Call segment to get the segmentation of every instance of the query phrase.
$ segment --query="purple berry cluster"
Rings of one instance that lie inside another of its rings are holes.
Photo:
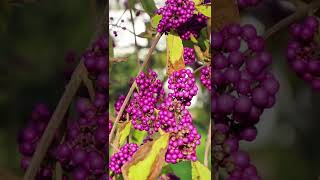
[[[166,162],[174,164],[182,160],[190,160],[194,161],[197,159],[196,154],[196,148],[200,143],[201,136],[200,135],[195,127],[192,123],[192,117],[190,113],[186,108],[186,106],[190,106],[192,98],[197,94],[198,88],[195,83],[195,79],[193,74],[190,70],[182,69],[182,70],[173,72],[169,78],[168,83],[169,83],[168,88],[173,91],[169,93],[167,97],[159,107],[158,120],[161,129],[167,132],[171,133],[167,152],[165,158]]]
[[[68,124],[67,131],[67,135],[63,143],[57,146],[55,150],[55,157],[61,164],[65,172],[69,172],[72,174],[72,178],[76,180],[81,179],[98,179],[104,176],[107,167],[105,162],[108,157],[106,146],[108,139],[108,128],[110,128],[111,122],[107,122],[108,116],[106,106],[107,98],[104,94],[96,93],[96,99],[91,103],[89,99],[81,98],[77,101],[76,106],[79,116],[79,117]]]
[[[260,0],[237,0],[238,6],[240,9],[244,9],[249,7],[256,6],[262,1]]]
[[[125,108],[125,112],[128,114],[134,128],[141,131],[147,131],[148,135],[144,142],[150,140],[152,134],[160,129],[166,132],[170,132],[171,134],[168,150],[166,154],[166,161],[170,163],[176,163],[181,160],[196,160],[196,148],[200,143],[200,139],[201,137],[192,123],[192,117],[190,113],[186,108],[186,106],[190,106],[191,100],[197,93],[198,89],[195,83],[195,78],[193,74],[190,70],[183,69],[175,72],[169,77],[169,87],[172,91],[165,97],[163,86],[161,81],[157,79],[157,75],[154,71],[150,70],[146,73],[139,74],[135,80],[138,90],[134,92],[133,97],[130,101],[128,106]],[[120,97],[118,101],[115,104],[115,110],[118,111],[123,102],[123,97]]]
[[[90,49],[86,50],[86,51],[83,56],[85,66],[91,75],[91,76],[95,77],[96,85],[99,90],[99,91],[103,91],[107,89],[108,87],[108,79],[107,70],[108,64],[107,60],[108,52],[108,41],[107,36],[101,36],[98,40],[93,43]]]
[[[200,81],[203,85],[205,87],[210,91],[211,91],[211,66],[207,66],[202,69],[201,70]]]
[[[176,99],[173,98],[169,95],[162,104],[158,107],[159,111],[158,115],[158,119],[160,126],[160,128],[166,132],[177,132],[178,130],[178,125],[181,124],[188,124],[192,123],[192,118],[190,113],[189,112],[181,102]]]
[[[177,131],[172,132],[172,136],[170,138],[168,147],[165,159],[168,163],[176,164],[180,160],[188,160],[195,161],[197,160],[196,153],[196,148],[200,143],[201,136],[198,132],[195,126],[191,123],[181,123],[181,121],[177,127]]]
[[[177,29],[177,28],[185,23],[190,19],[192,18],[195,10],[195,5],[193,1],[191,0],[166,0],[165,5],[165,6],[157,10],[157,14],[162,15],[162,18],[159,23],[157,29],[157,31],[161,33],[165,32],[169,32],[173,29]]]
[[[232,134],[231,126],[220,122],[215,125],[214,132],[214,158],[218,166],[226,169],[229,175],[226,179],[229,180],[237,180],[241,179],[256,180],[261,180],[261,177],[257,174],[257,170],[255,166],[251,164],[249,156],[246,152],[239,150],[239,139],[237,135]],[[256,129],[251,129],[253,130],[249,130],[244,134],[252,139],[254,139],[257,133]]]
[[[190,40],[191,36],[197,38],[201,35],[200,34],[201,29],[207,26],[207,23],[208,17],[200,13],[192,15],[192,18],[185,23],[179,27],[178,26],[177,31],[182,40]]]
[[[38,103],[34,108],[31,114],[30,120],[26,126],[19,134],[18,139],[19,147],[19,151],[22,155],[21,162],[21,168],[25,171],[28,167],[31,161],[33,155],[36,149],[38,143],[49,121],[51,116],[51,112],[49,110],[48,106],[42,103]],[[50,145],[49,151],[49,155],[45,159],[45,160],[41,165],[41,167],[35,178],[36,180],[49,179],[53,179],[53,169],[55,165],[51,162],[55,159],[54,158],[52,151],[54,147],[57,143],[55,140],[51,146]]]
[[[153,134],[159,127],[158,123],[156,121],[156,114],[155,109],[158,103],[160,103],[164,97],[164,91],[162,83],[157,77],[157,73],[149,69],[147,73],[142,72],[136,77],[135,82],[137,83],[138,91],[133,94],[133,97],[125,111],[129,114],[133,127],[138,130],[145,131],[149,132],[149,134]]]
[[[114,105],[114,107],[116,115],[118,114],[125,99],[125,96],[124,95],[120,95]],[[125,121],[127,120],[127,116],[126,107],[123,112],[121,118],[120,116],[120,121]]]
[[[319,23],[316,17],[312,16],[308,16],[304,21],[300,23],[296,23],[291,26],[291,31],[292,39],[289,43],[286,51],[286,55],[289,63],[294,72],[301,78],[312,86],[313,90],[320,91],[320,58],[318,53],[319,47],[319,43],[315,39],[316,34],[318,33],[319,27]]]
[[[272,73],[268,70],[268,66],[271,64],[272,60],[271,54],[265,51],[264,46],[264,41],[262,37],[257,36],[256,29],[251,25],[245,25],[241,26],[237,24],[231,24],[223,28],[220,32],[216,32],[212,34],[213,41],[212,45],[217,54],[213,54],[212,79],[213,86],[211,100],[211,106],[213,114],[213,118],[218,126],[219,122],[224,125],[223,130],[216,132],[214,144],[215,148],[215,161],[224,168],[223,163],[230,152],[223,153],[223,143],[226,142],[229,150],[237,149],[239,140],[253,141],[256,137],[257,133],[255,126],[259,121],[261,115],[266,108],[271,108],[275,104],[276,94],[279,89],[279,83]],[[240,44],[247,44],[248,50],[240,51]],[[251,54],[245,53],[250,50]]]
[[[173,72],[169,78],[168,84],[169,83],[168,89],[172,90],[174,91],[170,93],[173,97],[179,101],[180,101],[186,106],[190,106],[191,104],[191,99],[197,94],[198,88],[196,85],[196,82],[193,73],[188,69],[181,69],[183,70]]]
[[[109,163],[109,167],[111,171],[112,171],[116,174],[121,174],[121,167],[128,161],[130,161],[135,152],[138,150],[138,145],[133,143],[128,143],[130,144],[125,144],[118,152],[113,155],[112,155],[111,159]]]
[[[196,58],[195,56],[195,52],[193,48],[185,47],[184,46],[184,50],[183,55],[184,61],[186,65],[190,65],[194,63]]]

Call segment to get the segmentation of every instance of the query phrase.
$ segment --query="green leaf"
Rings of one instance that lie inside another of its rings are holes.
[[[156,8],[154,0],[141,0],[141,3],[143,8],[150,16],[151,18],[156,11],[158,9]]]
[[[192,180],[206,180],[211,179],[211,171],[206,167],[198,161],[191,163],[192,167]]]
[[[202,0],[194,0],[192,1],[196,4],[194,5],[198,5],[202,3]]]
[[[183,44],[181,39],[178,35],[170,33],[167,38],[167,47],[169,55],[169,59],[170,63],[174,65],[175,63],[175,62],[179,61],[183,54]]]
[[[164,166],[165,157],[165,153],[167,149],[169,139],[170,135],[169,133],[166,133],[162,135],[156,140],[155,141],[146,143],[139,148],[132,158],[132,160],[126,163],[122,168],[123,175],[125,180],[142,180],[155,179],[161,172],[163,164]]]
[[[151,24],[153,28],[157,28],[157,27],[159,23],[162,18],[162,15],[156,14],[156,15],[152,17],[151,22]]]
[[[194,7],[199,11],[197,12],[199,12],[208,17],[211,17],[211,5],[198,5]]]
[[[132,142],[138,144],[142,144],[143,140],[148,133],[145,131],[134,130],[132,136]]]
[[[124,143],[126,139],[130,133],[131,125],[131,121],[127,122],[125,125],[124,123],[124,127],[125,128],[121,129],[119,136],[120,134],[119,140],[119,144],[121,147]]]

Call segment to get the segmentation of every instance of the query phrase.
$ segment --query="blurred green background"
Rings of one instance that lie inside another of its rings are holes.
[[[105,1],[99,0],[94,7],[93,1],[61,0],[52,1],[44,0],[36,3],[11,5],[5,0],[0,0],[0,111],[1,115],[0,138],[0,169],[22,177],[22,172],[19,166],[19,154],[16,142],[17,132],[27,123],[33,105],[39,102],[47,102],[53,111],[64,89],[65,84],[64,71],[66,64],[64,58],[67,52],[74,50],[79,56],[87,46],[94,31],[94,25],[96,14],[101,14]],[[259,135],[253,143],[242,143],[242,148],[248,150],[262,177],[267,180],[307,180],[317,179],[320,174],[320,133],[319,129],[320,125],[319,117],[320,95],[312,90],[308,85],[296,77],[288,67],[283,54],[288,36],[288,31],[285,29],[268,40],[268,48],[274,56],[273,70],[280,81],[281,87],[276,105],[273,109],[265,111],[261,121],[258,126]],[[110,93],[110,108],[112,114],[114,100],[121,94],[125,94],[129,90],[128,82],[131,77],[135,76],[138,70],[134,45],[134,39],[132,33],[125,35],[126,31],[117,29],[118,37],[113,37],[115,44],[115,57],[129,57],[127,62],[116,63],[112,65],[110,77],[111,86]],[[259,7],[242,12],[242,23],[253,23],[258,29],[260,34],[264,33],[266,29],[290,13],[290,7],[283,6],[282,0],[265,0]],[[191,109],[196,124],[202,136],[202,142],[198,150],[199,160],[203,163],[204,139],[207,131],[209,118],[209,94],[202,88],[195,104]],[[164,71],[165,63],[165,47],[162,41],[152,59],[151,67],[159,73],[161,79],[165,81]],[[190,163],[184,162],[172,167],[177,175],[186,180],[190,179]],[[110,0],[110,17],[119,18],[124,10],[124,1]],[[149,40],[141,38],[138,43],[139,59],[143,57],[150,44]],[[136,26],[141,27],[138,33],[144,31],[143,24],[149,20],[149,16],[142,12],[140,18],[136,18]],[[128,29],[132,28],[129,12],[126,16],[124,24]],[[164,0],[156,0],[157,7],[162,4]],[[133,38],[122,41],[120,37],[130,37]],[[141,6],[136,5],[135,8],[143,10]]]
[[[0,137],[0,166],[1,172],[7,171],[21,177],[23,173],[20,169],[19,154],[17,144],[17,135],[19,131],[27,122],[33,107],[36,103],[41,102],[47,103],[51,109],[53,111],[64,90],[66,84],[65,71],[67,69],[73,68],[77,62],[68,65],[65,60],[65,55],[71,51],[77,52],[78,58],[84,50],[88,47],[91,37],[95,30],[95,24],[96,16],[101,14],[106,4],[105,0],[95,1],[60,0],[52,1],[42,1],[26,4],[20,3],[10,4],[5,0],[0,0],[0,109],[1,116]]]

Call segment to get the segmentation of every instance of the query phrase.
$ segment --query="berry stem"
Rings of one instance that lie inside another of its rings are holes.
[[[138,56],[138,47],[136,33],[135,29],[135,25],[132,11],[133,11],[131,7],[130,8],[130,13],[131,21],[133,29],[133,33],[135,42],[135,50],[136,58],[137,58],[136,60],[139,68],[140,64]]]
[[[88,77],[88,73],[86,70],[86,73],[82,73],[81,76],[82,76],[82,80],[87,89],[89,93],[90,98],[93,102],[95,98],[95,92],[92,80],[91,81]]]
[[[109,142],[113,141],[112,140],[115,129],[119,120],[122,115],[125,108],[134,90],[137,85],[136,86],[136,81],[134,81],[130,88],[128,93],[120,109],[119,113],[118,113],[114,123],[111,131],[109,135]],[[140,68],[138,74],[139,75],[144,69],[150,60],[151,58],[152,52],[155,50],[156,46],[160,39],[162,35],[163,34],[157,33],[151,46],[148,52],[148,53],[145,57],[143,63]]]
[[[40,140],[38,145],[26,172],[23,179],[26,180],[34,179],[37,172],[53,139],[56,131],[59,127],[62,122],[65,115],[75,95],[81,84],[82,80],[82,76],[88,73],[84,65],[82,60],[81,60],[72,75],[71,79],[66,87],[66,89],[59,102],[51,118],[43,135]],[[105,6],[104,12],[97,26],[96,31],[93,36],[91,40],[90,44],[99,36],[105,32],[106,32],[108,11],[108,5]]]
[[[296,12],[289,16],[285,18],[273,26],[265,33],[264,38],[264,39],[268,39],[269,38],[277,32],[293,23],[295,21],[306,15],[309,12],[312,10],[317,9],[320,7],[320,2],[319,0],[315,0],[313,1],[304,7],[300,8],[298,8]]]
[[[55,180],[62,180],[63,178],[63,172],[60,162],[57,161],[56,163],[55,170]]]
[[[208,129],[207,140],[205,148],[204,163],[205,166],[208,167],[208,160],[209,154],[209,150],[211,146],[211,118],[210,121]]]
[[[128,61],[128,57],[119,57],[115,58],[109,57],[109,61],[112,62],[124,62]]]
[[[199,67],[194,71],[194,75],[195,74],[199,71],[207,66],[208,65],[203,65]]]

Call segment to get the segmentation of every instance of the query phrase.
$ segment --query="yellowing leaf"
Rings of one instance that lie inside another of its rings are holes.
[[[192,1],[196,4],[194,5],[198,5],[202,3],[202,0],[194,0]]]
[[[130,121],[126,123],[125,122],[124,127],[120,132],[119,144],[121,147],[124,143],[126,139],[130,133],[131,125],[131,121]]]
[[[186,68],[185,67],[185,66],[183,58],[183,44],[181,38],[176,34],[170,33],[167,38],[167,70],[169,75],[174,71],[175,71]]]
[[[208,17],[211,17],[211,5],[198,5],[194,7],[199,11],[197,12],[199,12]]]
[[[145,131],[134,130],[132,136],[132,142],[140,145],[143,141],[143,140],[148,133]]]
[[[153,28],[157,28],[157,27],[159,23],[162,18],[162,15],[156,14],[156,15],[152,17],[151,22],[151,24]]]
[[[173,64],[181,58],[183,54],[183,46],[181,38],[178,35],[170,33],[167,38],[167,45],[170,61]]]
[[[128,121],[120,124],[116,134],[116,136],[114,140],[114,145],[117,147],[122,146],[125,142],[126,139],[130,133],[131,127],[131,121]]]
[[[211,178],[211,171],[206,167],[198,161],[191,163],[192,167],[192,180],[210,180]]]
[[[159,138],[154,141],[145,143],[145,144],[141,146],[132,158],[132,160],[124,164],[122,168],[122,172],[123,174],[124,180],[153,180],[157,178],[161,172],[165,159],[165,155],[167,148],[170,134],[166,133],[162,135]]]

